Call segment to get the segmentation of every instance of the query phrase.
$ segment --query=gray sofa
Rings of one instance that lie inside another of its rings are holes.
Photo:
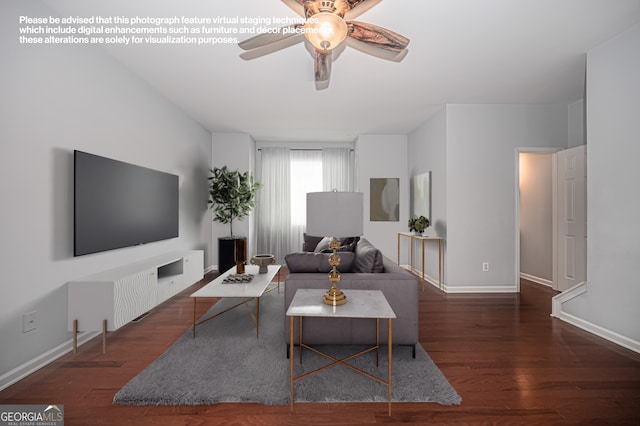
[[[415,357],[415,346],[418,342],[418,313],[419,283],[417,278],[386,257],[366,239],[361,239],[337,254],[341,257],[341,264],[339,268],[341,279],[337,286],[341,289],[373,289],[382,291],[395,313],[397,318],[393,320],[393,345],[411,345]],[[327,289],[331,286],[327,275],[331,268],[328,263],[329,253],[318,251],[310,252],[316,245],[311,237],[305,237],[304,249],[310,251],[290,254],[285,257],[289,272],[285,284],[285,313],[297,289]],[[304,323],[304,342],[311,344],[375,344],[375,321],[370,319],[345,319],[305,318]],[[386,321],[380,321],[380,343],[387,343],[387,334]],[[285,341],[289,343],[289,321],[285,314]],[[298,325],[296,320],[294,335],[298,345]]]

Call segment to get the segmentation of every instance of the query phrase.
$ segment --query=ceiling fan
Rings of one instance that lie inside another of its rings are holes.
[[[239,43],[239,47],[247,51],[240,56],[244,59],[253,59],[288,47],[305,39],[314,59],[315,84],[317,90],[326,89],[329,84],[332,63],[347,45],[368,54],[384,59],[399,62],[406,56],[409,39],[390,30],[371,24],[352,20],[379,3],[382,0],[281,0],[303,17],[304,21],[279,28],[277,31],[257,35]]]

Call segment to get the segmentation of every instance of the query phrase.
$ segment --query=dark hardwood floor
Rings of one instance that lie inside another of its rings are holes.
[[[0,393],[0,404],[65,404],[65,425],[324,425],[368,424],[377,423],[443,424],[530,424],[543,425],[566,424],[640,424],[640,355],[625,349],[550,317],[552,290],[523,280],[521,294],[447,295],[432,287],[420,294],[420,342],[463,399],[460,406],[442,406],[430,403],[393,403],[393,416],[386,416],[386,403],[339,404],[297,404],[293,414],[287,406],[267,406],[256,404],[220,404],[208,406],[175,406],[169,407],[113,405],[112,398],[117,391],[163,352],[192,324],[192,300],[187,296],[212,278],[208,277],[156,308],[151,315],[136,323],[131,323],[108,336],[106,354],[101,354],[101,339],[97,338],[80,347],[77,354],[68,354]],[[203,301],[198,304],[198,316],[204,314],[211,304]]]

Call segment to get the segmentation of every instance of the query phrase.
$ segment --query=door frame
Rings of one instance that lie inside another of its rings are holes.
[[[520,198],[520,154],[528,153],[547,154],[554,154],[566,148],[555,147],[517,147],[514,154],[515,160],[515,280],[516,292],[520,294]],[[552,156],[552,213],[553,217],[552,222],[552,241],[556,241],[557,236],[556,210],[557,212],[556,200],[557,192],[556,194],[557,171],[555,167],[555,156]],[[556,244],[552,244],[552,275],[553,285],[557,287],[557,261]]]

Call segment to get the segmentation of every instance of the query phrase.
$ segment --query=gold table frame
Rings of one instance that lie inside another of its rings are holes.
[[[244,305],[247,309],[256,327],[256,338],[259,338],[259,329],[260,297],[275,290],[280,291],[280,265],[269,265],[269,268],[278,268],[273,277],[277,277],[277,285],[270,288],[271,280],[267,283],[263,291],[258,295],[249,297],[245,297],[242,301],[222,311],[205,318],[198,321],[196,307],[198,298],[241,298],[244,296],[197,296],[198,291],[191,295],[193,299],[193,319],[192,334],[195,339],[196,335],[196,327],[209,321],[239,306]],[[221,284],[221,281],[228,275],[235,272],[235,267],[226,273],[220,276],[207,285],[219,285],[240,286],[243,284]],[[249,265],[245,267],[247,271],[257,274],[259,265]],[[248,303],[251,299],[255,300],[255,311],[252,310]]]
[[[421,278],[423,292],[425,288],[425,241],[438,241],[438,287],[441,291],[443,287],[442,281],[443,255],[442,245],[443,239],[442,237],[436,237],[420,236],[408,233],[398,232],[398,265],[400,265],[401,245],[401,237],[406,237],[410,239],[410,252],[409,267],[407,270],[413,274]],[[417,272],[414,266],[414,240],[421,241],[422,259],[422,267],[421,274]]]
[[[392,321],[395,316],[381,291],[373,291],[381,296],[393,316],[384,316],[376,317],[375,315],[351,316],[355,318],[368,318],[375,319],[376,325],[376,344],[352,355],[339,359],[318,349],[303,343],[303,317],[346,318],[341,316],[333,316],[329,314],[325,314],[298,312],[292,312],[290,307],[294,305],[295,296],[286,315],[290,317],[289,349],[290,371],[290,403],[291,411],[294,411],[294,383],[310,376],[338,365],[342,365],[364,376],[387,386],[388,400],[388,415],[391,416],[392,389]],[[387,318],[388,343],[387,341],[388,353],[387,379],[380,378],[349,364],[348,361],[372,351],[376,350],[376,367],[378,367],[380,342],[379,335],[380,319]],[[294,327],[295,317],[299,318],[299,347],[300,363],[302,363],[302,357],[303,349],[307,349],[332,361],[328,364],[295,377],[294,360]],[[317,292],[317,305],[332,308],[334,313],[343,307],[339,306],[329,307],[322,302],[323,290],[299,290],[295,292]],[[343,290],[348,295],[350,304],[364,293],[371,293],[366,290]],[[305,308],[313,310],[315,305],[306,304]]]

